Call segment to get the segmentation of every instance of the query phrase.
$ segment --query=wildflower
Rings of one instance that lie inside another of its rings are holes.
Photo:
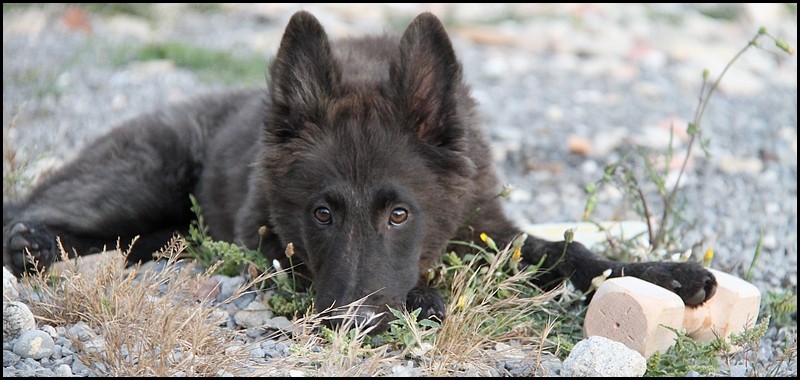
[[[513,241],[512,246],[513,249],[510,261],[511,268],[516,272],[518,265],[521,260],[521,256],[522,254],[521,249],[524,243],[528,236],[528,235],[524,233],[518,237]]]
[[[714,252],[713,248],[708,248],[705,253],[704,255],[703,262],[704,267],[710,267],[710,265],[714,255]]]
[[[491,237],[490,237],[485,233],[481,233],[480,235],[480,239],[490,248],[495,251],[499,250],[498,249],[495,243]]]

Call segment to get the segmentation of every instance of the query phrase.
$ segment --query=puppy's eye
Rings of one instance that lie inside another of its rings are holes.
[[[402,208],[396,208],[391,211],[389,218],[390,225],[395,226],[399,226],[403,224],[408,218],[408,211]]]
[[[319,224],[326,225],[330,224],[332,221],[332,213],[327,207],[321,207],[314,210],[314,217]]]

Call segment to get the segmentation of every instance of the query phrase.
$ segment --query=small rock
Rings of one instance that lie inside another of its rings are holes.
[[[54,368],[53,371],[56,377],[72,377],[73,375],[72,369],[71,369],[69,365],[63,364],[61,364]]]
[[[93,330],[84,322],[79,322],[72,326],[68,328],[68,336],[76,337],[81,341],[87,341],[91,339],[95,334]]]
[[[214,299],[219,295],[221,286],[219,278],[212,277],[207,279],[199,284],[195,292],[195,297],[201,300]]]
[[[721,171],[731,174],[746,173],[756,175],[763,170],[763,161],[756,157],[739,157],[730,155],[726,155],[718,159],[717,162]]]
[[[569,153],[574,154],[586,156],[592,149],[592,145],[588,138],[573,135],[567,138],[567,149]]]
[[[271,329],[279,330],[287,332],[292,332],[294,329],[294,324],[285,317],[281,316],[276,317],[267,319],[264,322],[264,327]]]
[[[240,347],[242,346],[234,345],[228,346],[230,347],[225,348],[225,354],[226,356],[230,356],[234,355],[244,348]]]
[[[234,319],[238,325],[247,328],[253,328],[263,326],[268,319],[272,318],[272,313],[264,304],[254,301],[247,305],[245,310],[234,313]]]
[[[621,343],[599,336],[592,336],[577,343],[563,364],[561,370],[561,375],[567,377],[638,377],[643,376],[646,370],[646,359],[640,354]]]
[[[92,371],[76,357],[72,364],[71,368],[73,373],[82,376],[86,376],[83,374],[88,374]]]
[[[3,363],[4,367],[11,367],[15,365],[21,358],[21,357],[12,351],[7,350],[3,350]]]
[[[236,290],[240,287],[245,284],[244,278],[240,276],[230,277],[220,276],[218,275],[213,277],[220,279],[221,284],[220,291],[216,298],[218,302],[222,302],[226,300],[233,295]]]
[[[105,349],[105,341],[102,336],[98,336],[89,340],[85,342],[83,348],[85,352],[90,353],[102,353]]]
[[[54,339],[58,339],[59,335],[57,331],[53,326],[47,325],[42,325],[39,329],[47,333]]]
[[[46,333],[40,330],[30,330],[22,333],[15,344],[13,351],[18,355],[24,358],[32,358],[37,360],[49,357],[52,355],[55,345],[53,339]]]

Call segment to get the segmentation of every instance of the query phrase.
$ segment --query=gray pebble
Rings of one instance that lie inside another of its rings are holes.
[[[3,363],[4,367],[8,367],[13,366],[22,358],[18,355],[12,351],[7,350],[3,350]]]
[[[54,339],[58,339],[59,335],[57,331],[53,326],[47,325],[46,324],[39,327],[39,330],[41,330],[47,333]]]
[[[59,364],[61,365],[56,366],[53,370],[54,375],[58,377],[72,377],[73,375],[72,369],[71,369],[69,365],[63,364]]]
[[[51,356],[54,359],[60,359],[63,355],[63,347],[56,344],[54,347],[53,352]]]
[[[81,376],[87,376],[91,371],[88,367],[77,358],[76,357],[73,361],[71,369],[74,374],[78,374]]]
[[[68,336],[77,338],[81,341],[85,342],[91,339],[95,334],[93,330],[84,322],[79,322],[68,328]]]
[[[73,355],[74,353],[71,349],[71,344],[69,345],[65,344],[61,346],[61,351],[63,356]]]

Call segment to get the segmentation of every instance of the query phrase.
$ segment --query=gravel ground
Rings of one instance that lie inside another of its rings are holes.
[[[112,125],[145,110],[228,85],[165,61],[114,63],[120,54],[151,42],[174,42],[224,51],[240,57],[263,57],[265,69],[291,13],[302,8],[316,14],[332,37],[399,29],[421,10],[431,10],[445,20],[494,143],[496,160],[505,181],[515,187],[506,209],[520,224],[579,221],[586,198],[583,186],[602,177],[603,167],[638,148],[666,148],[670,125],[675,125],[675,152],[686,150],[685,126],[695,110],[703,68],[708,68],[713,79],[760,26],[797,47],[796,6],[776,5],[624,5],[417,5],[318,5],[244,4],[202,8],[179,5],[158,5],[147,16],[102,11],[73,12],[62,6],[3,8],[3,130],[4,158],[14,152],[17,162],[32,161],[29,173],[39,173],[58,165]],[[681,188],[687,199],[683,216],[694,223],[682,240],[687,246],[697,242],[716,251],[713,267],[743,277],[763,232],[763,247],[752,281],[764,293],[797,289],[797,61],[766,44],[768,51],[750,50],[733,66],[708,106],[702,126],[710,155],[694,154]],[[602,220],[638,218],[618,191],[608,187],[600,192],[594,218]],[[770,362],[787,339],[796,343],[796,309],[791,327],[771,328],[763,339],[759,361]],[[796,360],[779,375],[797,376]],[[15,374],[7,364],[4,341],[4,374]],[[4,178],[9,170],[4,159]]]

